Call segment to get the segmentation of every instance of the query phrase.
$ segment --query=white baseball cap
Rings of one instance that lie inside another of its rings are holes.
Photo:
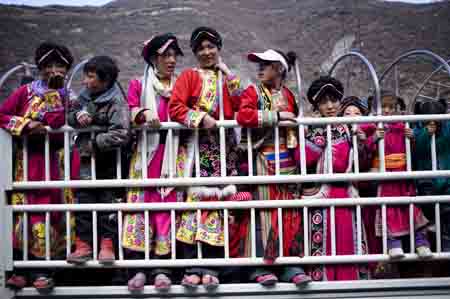
[[[285,58],[279,53],[278,52],[271,49],[269,49],[264,52],[260,53],[252,53],[248,54],[248,60],[252,62],[268,61],[271,62],[280,62],[287,71],[289,69],[288,64]]]

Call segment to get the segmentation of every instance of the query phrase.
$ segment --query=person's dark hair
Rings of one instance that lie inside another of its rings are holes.
[[[196,53],[198,48],[200,45],[202,41],[207,40],[216,45],[219,50],[221,50],[222,46],[222,39],[219,33],[214,29],[209,27],[202,26],[197,28],[192,32],[190,40],[190,45],[193,52]]]
[[[50,41],[45,41],[38,46],[35,52],[35,63],[40,70],[51,63],[60,63],[64,65],[69,69],[72,66],[74,59],[70,51],[66,46]]]
[[[416,114],[443,114],[447,113],[448,105],[446,100],[441,98],[442,99],[434,100],[430,100],[421,102],[417,102],[415,103],[414,112]]]
[[[282,74],[282,80],[285,80],[287,76],[287,73],[290,72],[295,65],[295,64],[297,58],[297,54],[293,51],[289,51],[285,54],[283,51],[279,50],[274,50],[278,53],[283,56],[283,57],[286,61],[288,65],[288,70],[284,71]]]
[[[393,102],[397,111],[401,111],[402,112],[406,110],[406,104],[403,98],[402,98],[398,96],[392,91],[387,89],[380,90],[381,104],[382,106],[385,102],[389,101]],[[368,105],[369,111],[372,111],[372,109],[376,109],[377,102],[376,104],[374,95],[370,95],[368,99]]]
[[[339,100],[341,99],[344,93],[344,89],[341,82],[335,78],[330,76],[322,76],[317,79],[313,81],[307,92],[307,97],[309,101],[313,106],[314,109],[317,109],[318,105],[318,99],[322,96],[328,94],[334,97]]]
[[[120,71],[114,60],[108,56],[96,56],[92,58],[84,65],[83,70],[84,73],[95,72],[99,80],[103,81],[108,83],[108,88],[111,88],[117,80],[119,72]]]
[[[363,116],[368,114],[368,107],[366,103],[361,99],[355,96],[349,96],[347,97],[341,101],[340,112],[337,114],[342,117],[346,109],[350,106],[354,106],[358,108]]]

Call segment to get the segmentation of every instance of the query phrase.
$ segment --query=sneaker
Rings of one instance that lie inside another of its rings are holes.
[[[113,244],[113,242],[111,238],[102,238],[101,240],[100,251],[98,255],[98,257],[99,263],[104,264],[109,264],[114,263],[115,259],[114,249]]]
[[[419,258],[426,259],[430,258],[434,255],[433,254],[428,246],[420,246],[416,248],[416,251],[419,257]]]
[[[401,258],[405,256],[403,249],[399,247],[397,247],[389,249],[388,253],[391,259],[397,259]]]

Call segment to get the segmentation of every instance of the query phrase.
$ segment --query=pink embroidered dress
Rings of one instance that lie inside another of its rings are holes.
[[[331,256],[331,224],[329,208],[310,208],[310,237],[310,255],[315,256]],[[352,255],[357,253],[356,226],[356,217],[354,209],[344,207],[335,209],[335,229],[336,255]],[[348,127],[344,125],[332,126],[332,161],[333,173],[345,173],[352,171],[352,151],[351,136]],[[309,129],[306,139],[306,154],[307,166],[309,170],[314,169],[317,174],[329,172],[326,160],[326,128],[314,127]],[[311,270],[311,278],[316,281],[339,280],[355,280],[368,278],[367,265],[349,264],[344,265],[314,265]],[[302,199],[313,199],[326,201],[327,198],[353,198],[358,197],[358,193],[352,184],[344,182],[323,184],[318,188],[304,189]],[[363,254],[367,252],[364,234],[362,248]],[[297,149],[296,154],[297,162],[301,158]]]
[[[69,93],[65,90],[52,90],[48,89],[45,82],[38,80],[29,84],[21,86],[8,97],[0,106],[0,125],[13,136],[14,148],[14,170],[13,175],[14,181],[24,181],[24,175],[23,142],[21,137],[27,136],[27,125],[32,121],[38,121],[52,128],[58,128],[64,125],[64,103],[67,99]],[[32,204],[49,204],[74,203],[74,198],[70,189],[65,190],[53,189],[42,189],[38,190],[15,192],[11,193],[10,199],[11,205]],[[44,135],[28,135],[28,171],[27,175],[29,181],[45,181]],[[45,213],[30,213],[28,221],[28,237],[29,251],[35,258],[45,258]],[[61,134],[50,134],[50,180],[61,180],[64,176],[64,162],[63,139]],[[51,230],[50,243],[52,256],[65,252],[65,229],[64,218],[61,213],[51,213]],[[13,244],[15,249],[22,250],[23,234],[23,217],[21,213],[14,217]]]
[[[150,247],[154,254],[158,256],[163,256],[169,254],[171,250],[170,233],[170,212],[162,211],[150,213],[149,218],[150,225],[149,232]],[[122,245],[126,248],[135,251],[145,252],[145,226],[144,213],[134,213],[125,215]],[[176,202],[176,194],[173,189],[168,195],[163,192],[158,188],[131,188],[127,193],[127,203]],[[148,161],[146,170],[148,178],[160,178],[162,174],[163,161],[168,158],[166,150],[166,131],[160,131],[159,143]],[[140,102],[142,91],[142,85],[141,80],[132,80],[129,85],[127,101],[130,108],[132,121],[133,125],[137,125],[136,120],[137,115],[146,111],[142,106]],[[170,93],[166,94],[162,91],[155,91],[158,104],[157,111],[160,122],[168,122],[168,104]],[[141,168],[141,153],[138,149],[138,144],[134,145],[130,166],[129,179],[139,179],[142,177]],[[142,137],[139,130],[138,137],[140,140]]]
[[[406,171],[406,158],[405,127],[404,123],[390,123],[385,125],[385,134],[384,138],[385,148],[385,160],[386,172]],[[400,206],[387,206],[387,219],[388,237],[397,237],[409,235],[409,208],[407,204]],[[413,181],[403,180],[397,180],[393,181],[382,181],[378,183],[377,196],[383,197],[402,196],[415,196],[415,187]],[[414,206],[414,215],[413,217],[415,229],[423,228],[428,222],[424,215],[419,207]],[[368,144],[370,148],[376,155],[372,165],[375,169],[379,169],[378,146],[374,135],[368,138]],[[381,210],[379,207],[377,210],[375,223],[377,236],[382,237],[382,227]]]

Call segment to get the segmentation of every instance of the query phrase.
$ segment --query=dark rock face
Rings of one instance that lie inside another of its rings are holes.
[[[72,7],[54,6],[39,8],[0,5],[0,74],[21,61],[32,62],[34,49],[43,40],[50,39],[63,42],[72,48],[77,61],[96,54],[109,54],[119,62],[121,82],[125,85],[129,79],[141,75],[143,68],[140,50],[143,42],[155,34],[170,31],[178,36],[186,56],[180,60],[180,68],[195,65],[195,60],[189,48],[189,39],[191,32],[196,26],[205,25],[214,27],[223,34],[224,44],[222,55],[225,61],[245,78],[252,79],[256,68],[245,61],[245,54],[251,51],[260,51],[270,47],[286,51],[293,50],[297,52],[306,87],[320,73],[327,72],[334,56],[346,49],[360,50],[375,66],[378,72],[385,68],[395,57],[408,50],[416,48],[427,48],[446,58],[450,58],[450,2],[446,1],[428,5],[412,5],[377,1],[335,0],[285,0],[281,1],[259,0],[248,1],[196,0],[169,0],[165,1],[135,0],[116,0],[102,7]],[[338,70],[338,75],[354,93],[366,94],[370,84],[365,68],[355,60],[350,63],[343,63]],[[406,89],[412,86],[420,85],[421,79],[435,67],[430,64],[422,63],[423,58],[419,57],[415,60],[409,60],[400,87]],[[416,73],[423,73],[421,77],[411,79],[407,72],[412,70]]]

